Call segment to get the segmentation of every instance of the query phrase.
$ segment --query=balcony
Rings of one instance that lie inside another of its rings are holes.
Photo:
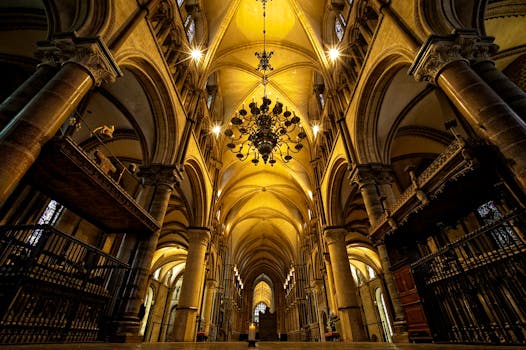
[[[429,225],[438,221],[449,213],[454,212],[460,213],[471,207],[486,195],[479,189],[489,187],[495,182],[495,165],[486,160],[493,151],[491,147],[477,141],[467,141],[460,139],[450,144],[416,179],[399,197],[391,207],[387,209],[370,230],[370,237],[376,241],[402,228],[407,236],[415,238],[427,229]]]
[[[30,180],[35,187],[48,195],[79,215],[107,232],[117,233],[122,232],[152,232],[160,229],[160,223],[155,219],[128,193],[113,179],[108,175],[77,145],[67,136],[54,139],[46,144],[31,171]]]

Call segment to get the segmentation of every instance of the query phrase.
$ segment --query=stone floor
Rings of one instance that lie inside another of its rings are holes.
[[[256,346],[256,350],[272,350],[276,349],[283,350],[337,349],[342,350],[436,350],[444,349],[455,350],[500,350],[511,349],[515,350],[526,349],[526,346],[495,346],[473,345],[455,345],[433,344],[399,344],[362,342],[350,343],[331,342],[321,343],[277,342],[259,342]],[[77,349],[84,350],[138,350],[243,350],[248,349],[247,342],[221,342],[211,343],[154,343],[132,344],[112,344],[108,343],[86,344],[58,344],[36,345],[0,345],[0,349],[5,350],[34,350],[69,349],[73,350]]]

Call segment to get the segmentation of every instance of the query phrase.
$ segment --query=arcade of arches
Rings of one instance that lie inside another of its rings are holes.
[[[525,345],[526,341],[526,35],[526,2],[517,0],[255,0],[5,0],[0,2],[0,175],[0,344],[42,343],[239,341],[249,339],[249,327],[256,326],[255,337],[262,340],[316,342],[426,342]],[[303,148],[286,162],[275,149],[276,164],[239,160],[230,148],[229,123],[241,106],[264,95],[272,100],[278,99],[299,117],[304,138],[293,131],[290,139],[303,138]],[[272,71],[258,72],[255,54],[265,46],[272,53]],[[266,8],[266,33],[263,41],[263,4]]]

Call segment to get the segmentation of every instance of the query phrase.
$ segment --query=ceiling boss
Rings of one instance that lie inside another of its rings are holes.
[[[273,70],[270,61],[274,51],[266,52],[266,3],[270,0],[261,0],[263,9],[263,51],[254,54],[260,60],[256,69],[262,73],[262,83],[264,92],[260,106],[253,99],[249,106],[249,113],[245,108],[244,104],[237,114],[232,118],[229,126],[223,133],[231,139],[226,146],[236,154],[237,159],[245,160],[250,157],[253,164],[257,165],[261,158],[264,163],[275,164],[277,156],[284,162],[289,162],[292,158],[291,153],[297,153],[303,148],[303,144],[306,134],[300,122],[300,118],[290,111],[277,99],[273,107],[271,108],[272,101],[267,97],[268,72]]]

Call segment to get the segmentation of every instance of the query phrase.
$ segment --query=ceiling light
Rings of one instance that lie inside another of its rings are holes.
[[[212,127],[212,133],[217,137],[218,137],[221,131],[221,126],[217,124]]]
[[[317,124],[315,124],[315,126],[314,124],[312,128],[313,132],[314,138],[316,138],[318,133],[319,133],[320,129],[320,126]]]
[[[203,54],[201,50],[197,49],[192,49],[190,53],[191,58],[196,61],[199,61]]]
[[[291,153],[298,153],[303,147],[302,141],[306,138],[306,134],[300,124],[300,118],[286,108],[277,100],[271,109],[272,102],[268,96],[267,91],[268,77],[266,72],[274,70],[269,62],[274,52],[266,52],[266,3],[270,0],[261,0],[263,7],[263,51],[254,53],[259,60],[257,70],[263,72],[262,81],[264,92],[260,106],[253,99],[249,106],[250,114],[242,107],[231,120],[231,125],[223,133],[231,139],[227,145],[239,160],[245,160],[252,156],[252,163],[257,165],[261,158],[264,163],[275,164],[278,154],[282,161],[287,162],[292,159]]]
[[[339,57],[340,53],[340,51],[336,48],[331,48],[328,52],[329,58],[333,61],[334,61]]]

